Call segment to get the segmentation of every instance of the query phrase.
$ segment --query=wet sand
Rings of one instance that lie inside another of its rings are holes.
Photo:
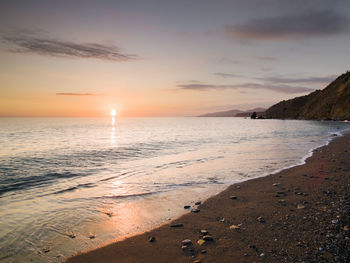
[[[306,164],[288,169],[273,175],[255,179],[230,186],[226,190],[198,205],[199,213],[190,212],[171,222],[153,230],[104,247],[71,257],[66,262],[70,263],[89,262],[255,262],[350,262],[350,153],[350,134],[336,138],[327,146],[317,149],[312,156],[306,160]],[[201,234],[200,230],[207,230],[212,239]],[[182,241],[187,239],[191,240],[191,244],[183,245]],[[200,245],[196,241],[202,242],[203,238],[209,240]],[[175,224],[184,225],[179,227],[170,227]]]

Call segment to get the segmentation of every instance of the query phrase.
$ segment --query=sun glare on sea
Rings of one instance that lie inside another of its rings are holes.
[[[110,112],[110,115],[113,117],[115,117],[117,114],[116,110],[114,109],[113,108]]]

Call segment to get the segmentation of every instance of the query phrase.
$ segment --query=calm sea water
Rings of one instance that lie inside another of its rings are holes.
[[[302,163],[312,150],[329,142],[334,133],[340,134],[350,128],[349,123],[308,121],[254,120],[239,118],[124,118],[113,120],[109,119],[11,118],[1,118],[0,123],[0,262],[61,262],[67,256],[105,244],[112,241],[150,229],[184,213],[183,206],[209,197],[235,182],[265,175]]]

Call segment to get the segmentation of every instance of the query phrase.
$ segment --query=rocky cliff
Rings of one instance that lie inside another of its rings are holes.
[[[339,77],[322,90],[317,90],[307,95],[284,101],[282,101],[272,106],[266,110],[265,115],[268,118],[293,119],[305,119],[328,120],[350,120],[350,71],[348,71]]]

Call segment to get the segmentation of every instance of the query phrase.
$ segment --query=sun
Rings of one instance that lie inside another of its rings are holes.
[[[111,109],[110,114],[113,118],[114,117],[118,114],[117,113],[115,109]]]

